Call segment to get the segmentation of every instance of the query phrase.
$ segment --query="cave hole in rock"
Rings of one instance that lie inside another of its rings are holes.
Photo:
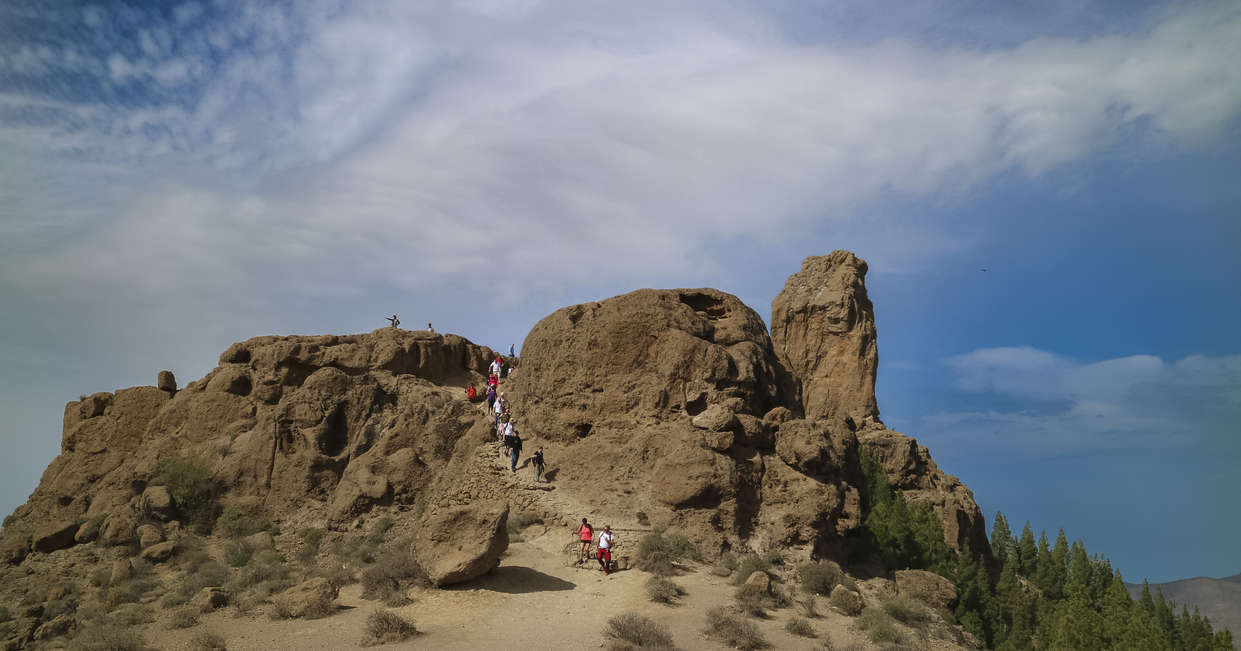
[[[704,313],[709,317],[713,319],[719,319],[727,316],[728,310],[723,300],[706,294],[694,292],[692,293],[684,293],[680,295],[680,301],[695,311]]]
[[[343,452],[348,442],[348,426],[345,406],[343,403],[338,405],[325,420],[325,428],[318,442],[318,447],[323,454],[335,457]]]
[[[696,416],[705,411],[707,406],[706,395],[701,393],[697,398],[690,400],[685,403],[685,411],[691,417]]]
[[[574,425],[574,431],[578,439],[587,437],[591,432],[593,425],[588,423],[581,423]]]

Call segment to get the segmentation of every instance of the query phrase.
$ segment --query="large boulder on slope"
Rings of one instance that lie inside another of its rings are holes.
[[[426,515],[420,523],[412,543],[412,551],[415,561],[426,573],[433,585],[440,586],[467,581],[481,576],[499,565],[501,554],[508,548],[509,540],[506,526],[508,513],[508,504],[493,502],[450,508]]]

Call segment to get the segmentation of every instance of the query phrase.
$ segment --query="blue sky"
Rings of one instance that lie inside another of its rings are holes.
[[[366,332],[392,313],[499,348],[517,343],[539,318],[561,306],[645,287],[714,286],[735,293],[762,314],[803,257],[846,247],[869,260],[880,341],[879,403],[885,422],[928,445],[940,465],[969,484],[984,511],[1084,541],[1135,581],[1241,572],[1241,291],[1241,6],[1234,2],[860,2],[600,3],[487,0],[432,3],[6,3],[0,10],[0,414],[0,511],[22,502],[58,449],[62,405],[80,394],[154,382],[157,370],[171,368],[183,383],[205,374],[228,343],[263,333]]]

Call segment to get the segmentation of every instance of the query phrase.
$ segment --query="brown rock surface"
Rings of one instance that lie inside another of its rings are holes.
[[[339,590],[324,578],[316,577],[289,588],[277,596],[285,613],[290,617],[300,617],[315,614],[315,610],[334,601],[338,597]]]
[[[831,603],[839,608],[845,615],[855,616],[861,613],[864,605],[861,595],[857,592],[839,584],[833,587],[830,597]]]
[[[152,545],[142,550],[140,555],[142,559],[155,563],[160,563],[169,559],[175,550],[175,542],[171,541],[167,541]]]
[[[413,541],[412,552],[417,563],[426,573],[433,585],[440,586],[467,581],[485,574],[499,565],[501,554],[507,549],[509,541],[506,525],[509,507],[503,503],[487,503],[452,508],[429,514],[420,522]]]
[[[923,570],[897,570],[894,577],[896,588],[898,594],[912,597],[936,609],[948,608],[957,598],[956,588],[951,581],[934,573]]]
[[[189,602],[190,606],[201,612],[205,612],[217,609],[227,605],[230,601],[231,595],[229,591],[221,587],[204,587]]]
[[[161,370],[157,375],[157,380],[156,387],[161,390],[171,393],[175,393],[177,389],[177,385],[175,377],[171,371],[165,370]]]
[[[799,397],[807,419],[823,419],[839,423],[848,417],[859,424],[866,418],[877,418],[879,413],[874,389],[878,366],[877,341],[873,308],[865,289],[866,262],[847,251],[836,251],[828,255],[805,258],[800,271],[789,278],[784,288],[772,303],[771,338],[776,350],[786,362],[791,373],[798,378]]]
[[[46,553],[74,545],[74,537],[78,528],[78,522],[69,520],[63,520],[50,523],[38,529],[32,540],[33,550]]]

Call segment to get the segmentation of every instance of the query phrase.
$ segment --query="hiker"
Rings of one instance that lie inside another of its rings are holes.
[[[510,357],[516,357],[515,350],[515,344],[511,344],[510,347]]]
[[[540,482],[544,471],[544,456],[541,445],[536,451],[532,457],[535,479],[536,484]]]
[[[508,402],[503,392],[500,392],[493,406],[493,410],[495,421],[495,425],[498,431],[501,423],[501,416],[508,411]]]
[[[494,375],[498,378],[502,376],[503,363],[501,359],[498,355],[495,360],[491,362],[489,368],[490,374]]]
[[[495,387],[491,387],[489,386],[486,393],[487,409],[489,414],[492,410],[497,398]]]
[[[394,328],[399,327],[400,321],[396,314],[392,314],[394,315],[385,318],[390,321],[390,327]]]
[[[589,549],[593,539],[593,529],[586,518],[582,518],[582,523],[577,532],[579,536],[580,543],[579,554],[579,558],[576,564],[579,565],[589,556]]]
[[[597,545],[597,559],[605,574],[610,574],[611,570],[611,550],[614,544],[614,536],[611,531],[610,525],[606,525],[600,534]]]
[[[476,388],[471,384],[467,389],[467,397],[471,402],[475,400],[477,396]]]
[[[512,432],[511,436],[507,436],[508,442],[511,452],[511,471],[515,473],[517,468],[517,464],[522,448],[522,441],[518,432],[514,430],[508,429]],[[510,422],[507,428],[512,428],[512,422]]]
[[[498,387],[498,376],[494,373],[490,373],[487,380],[488,386],[493,387]]]
[[[430,322],[428,322],[427,326],[427,330],[432,333],[434,333],[435,332]]]

